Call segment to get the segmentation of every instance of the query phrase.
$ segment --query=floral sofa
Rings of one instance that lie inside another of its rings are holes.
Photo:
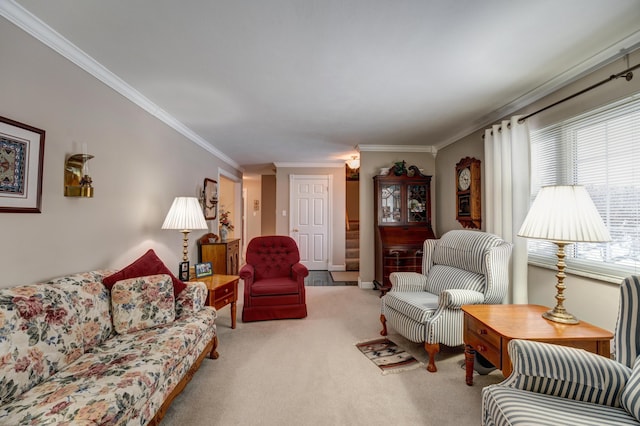
[[[172,400],[186,385],[205,357],[217,358],[216,311],[205,305],[207,290],[203,283],[189,283],[175,298],[172,277],[162,274],[119,280],[109,291],[102,279],[116,271],[101,270],[66,276],[43,283],[0,289],[0,425],[96,425],[154,425],[159,423]]]

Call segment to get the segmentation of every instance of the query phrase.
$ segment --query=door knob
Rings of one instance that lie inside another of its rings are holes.
[[[292,228],[292,232],[299,232],[299,229],[298,228],[294,228],[293,230]]]

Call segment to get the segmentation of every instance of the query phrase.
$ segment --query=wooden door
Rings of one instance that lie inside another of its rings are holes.
[[[296,240],[300,251],[301,263],[311,270],[328,270],[328,263],[329,228],[328,224],[330,176],[304,175],[291,175],[290,182],[290,236]]]

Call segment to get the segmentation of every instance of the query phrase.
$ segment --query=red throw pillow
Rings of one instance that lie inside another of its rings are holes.
[[[110,290],[115,283],[122,280],[160,274],[166,274],[170,276],[173,283],[174,295],[177,299],[178,294],[182,292],[186,288],[186,284],[173,275],[162,261],[151,248],[145,254],[121,270],[103,279],[103,284]]]

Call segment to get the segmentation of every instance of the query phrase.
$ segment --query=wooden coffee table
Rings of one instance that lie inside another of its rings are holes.
[[[613,337],[611,332],[597,327],[583,321],[575,325],[570,325],[553,322],[540,317],[550,308],[538,305],[515,305],[466,305],[462,307],[464,314],[464,330],[466,383],[472,386],[475,353],[478,352],[500,370],[505,377],[512,373],[512,365],[507,349],[509,341],[516,339],[532,340],[583,349],[610,358],[610,342]]]
[[[216,311],[229,304],[231,305],[231,328],[236,329],[236,308],[237,304],[239,276],[233,275],[224,275],[216,274],[208,277],[196,278],[189,281],[199,281],[205,283],[208,289],[207,305],[215,307]]]

